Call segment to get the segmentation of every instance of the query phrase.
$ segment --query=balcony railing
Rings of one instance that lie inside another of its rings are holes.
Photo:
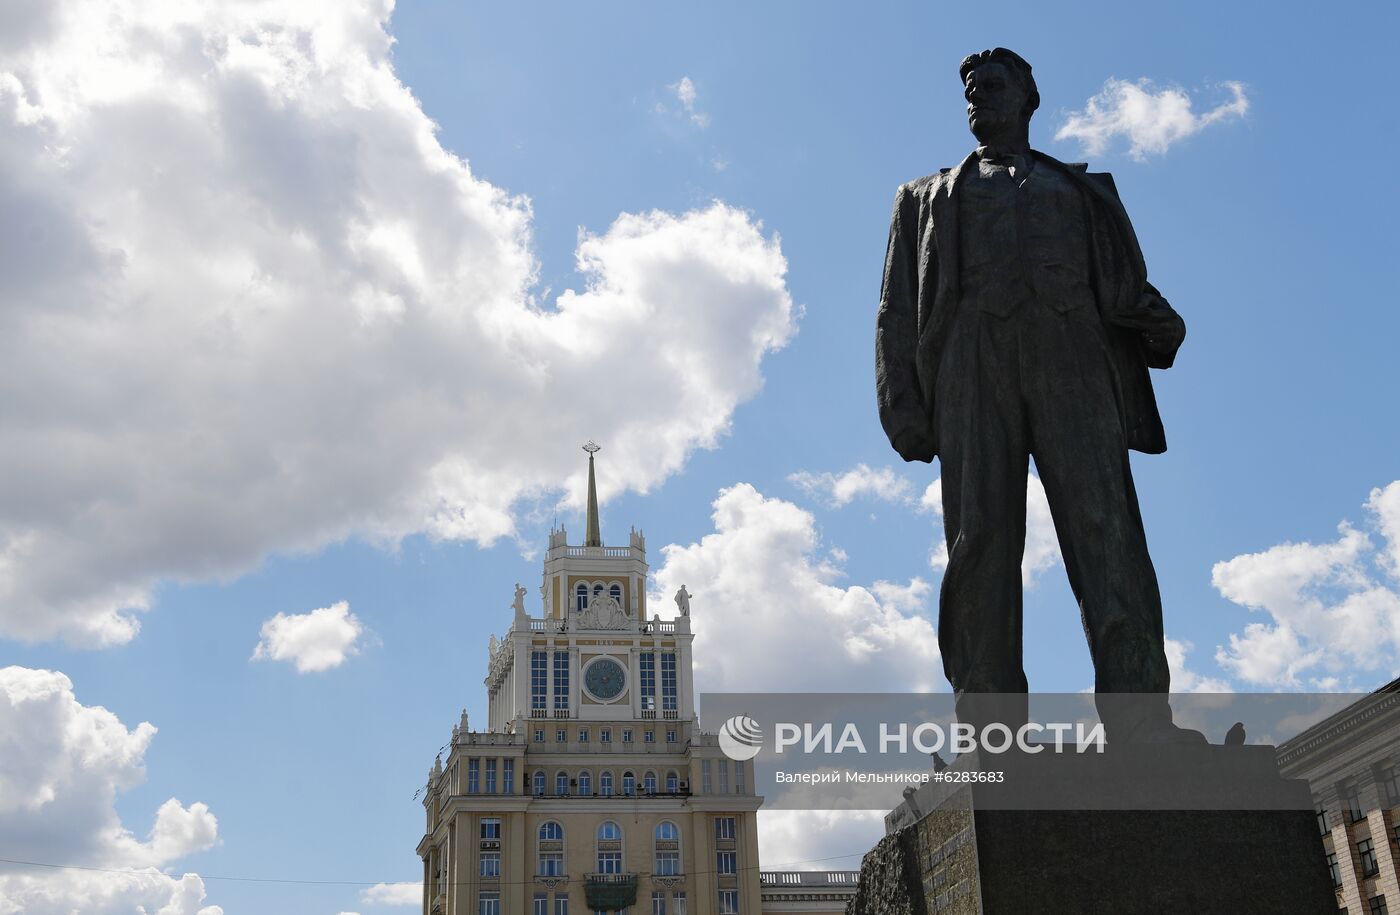
[[[622,910],[636,903],[638,876],[634,873],[590,873],[585,876],[585,896],[588,908],[594,910]]]

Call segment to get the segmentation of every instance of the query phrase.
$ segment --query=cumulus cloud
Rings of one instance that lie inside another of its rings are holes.
[[[789,475],[788,480],[810,495],[821,499],[833,507],[840,507],[848,504],[858,497],[868,497],[895,503],[901,503],[910,500],[912,492],[911,484],[889,467],[876,468],[860,463],[853,468],[839,474],[828,472],[816,473],[801,471]]]
[[[679,81],[666,87],[674,93],[691,123],[703,129],[710,125],[710,116],[706,113],[697,110],[696,105],[698,92],[694,83],[688,76],[683,76]]]
[[[347,601],[339,601],[328,607],[316,609],[306,614],[294,615],[279,613],[261,625],[261,638],[252,656],[253,660],[277,660],[294,662],[298,673],[319,672],[340,666],[347,658],[359,652],[358,640],[365,630],[363,624],[349,609]]]
[[[1366,507],[1385,544],[1378,550],[1369,534],[1343,521],[1336,541],[1320,544],[1287,542],[1257,553],[1240,555],[1212,567],[1212,584],[1224,597],[1247,608],[1268,614],[1269,622],[1253,622],[1229,636],[1229,645],[1218,647],[1216,657],[1221,666],[1247,682],[1278,688],[1336,689],[1341,684],[1337,677],[1345,677],[1349,689],[1367,689],[1356,677],[1357,672],[1377,672],[1389,676],[1400,666],[1400,567],[1396,566],[1397,536],[1400,532],[1400,480],[1372,491]]]
[[[1233,692],[1231,685],[1225,680],[1200,674],[1187,666],[1187,655],[1195,649],[1192,642],[1173,639],[1169,637],[1165,639],[1165,650],[1169,668],[1172,693],[1222,693]]]
[[[0,451],[0,636],[94,646],[130,641],[158,583],[237,576],[274,551],[308,551],[351,536],[389,544],[414,533],[486,543],[514,535],[517,513],[538,498],[580,504],[584,471],[570,443],[595,438],[608,447],[603,499],[625,486],[644,491],[678,470],[694,449],[715,446],[737,406],[759,390],[761,358],[791,338],[796,320],[779,245],[750,214],[716,202],[694,212],[621,214],[604,232],[582,232],[576,255],[581,284],[548,303],[537,296],[529,201],[487,183],[437,141],[436,127],[392,70],[389,0],[150,4],[126,0],[64,0],[0,12],[0,233],[0,402],[7,404]]]
[[[654,606],[670,605],[670,596],[685,583],[692,594],[697,633],[694,654],[698,689],[793,690],[934,690],[943,684],[934,628],[918,603],[931,589],[918,579],[906,585],[841,586],[835,583],[844,574],[829,553],[824,559],[812,514],[787,501],[765,496],[748,483],[741,483],[721,491],[713,504],[714,532],[689,545],[672,544],[663,548],[664,564],[654,573],[659,593],[650,597]]]
[[[1052,517],[1043,485],[1033,473],[1027,476],[1026,539],[1022,562],[1023,586],[1033,588],[1042,573],[1060,564],[1062,559]],[[943,517],[942,484],[940,478],[933,481],[925,490],[919,500],[919,509]],[[939,572],[947,568],[948,561],[947,541],[941,537],[934,547],[930,560],[931,567]]]
[[[145,841],[137,837],[122,822],[115,809],[116,795],[144,781],[144,755],[157,729],[145,721],[131,730],[105,708],[80,704],[70,681],[63,673],[10,666],[0,670],[0,814],[0,857],[126,871],[0,869],[0,914],[57,915],[80,911],[97,915],[148,911],[168,915],[222,915],[219,906],[204,906],[204,882],[195,874],[173,877],[157,870],[173,861],[213,846],[218,840],[217,819],[203,802],[186,806],[173,797],[161,804]]]
[[[371,904],[394,906],[417,906],[422,904],[422,882],[400,882],[398,883],[379,883],[361,892],[361,901]]]
[[[766,869],[793,870],[846,870],[859,868],[863,854],[871,849],[884,835],[884,815],[889,810],[782,810],[760,809],[758,813],[758,831],[761,861]]]
[[[1122,137],[1129,143],[1129,155],[1140,161],[1152,154],[1163,155],[1171,144],[1197,133],[1211,125],[1231,119],[1243,118],[1250,106],[1243,84],[1231,81],[1221,84],[1230,94],[1230,99],[1201,114],[1194,113],[1192,98],[1182,89],[1175,87],[1158,88],[1146,78],[1135,81],[1109,79],[1099,94],[1089,99],[1083,110],[1070,113],[1055,135],[1056,140],[1078,139],[1087,155],[1100,155],[1116,137]]]

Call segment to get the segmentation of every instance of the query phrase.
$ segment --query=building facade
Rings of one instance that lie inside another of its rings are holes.
[[[1400,678],[1278,746],[1277,756],[1284,777],[1305,779],[1311,786],[1317,811],[1321,849],[1331,870],[1339,911],[1351,915],[1400,915]]]
[[[755,915],[762,911],[756,814],[762,800],[755,792],[751,763],[732,761],[721,751],[716,736],[698,731],[694,699],[688,593],[677,593],[679,615],[666,622],[647,610],[645,537],[634,529],[625,546],[604,546],[599,529],[593,455],[590,449],[587,526],[582,544],[570,545],[563,529],[551,531],[537,616],[526,610],[526,589],[517,585],[510,628],[504,638],[490,639],[486,730],[471,730],[464,711],[445,756],[434,761],[425,794],[426,831],[416,850],[423,862],[423,915],[590,915],[595,912],[664,915]]]

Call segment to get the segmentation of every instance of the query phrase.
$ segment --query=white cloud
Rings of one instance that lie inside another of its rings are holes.
[[[691,123],[702,129],[708,127],[710,123],[709,114],[696,110],[697,90],[695,84],[688,76],[683,76],[678,82],[668,85],[668,89],[672,90],[681,104],[684,111]]]
[[[887,810],[783,810],[759,809],[758,816],[760,858],[765,869],[788,870],[858,870],[862,858],[885,834],[883,818]]]
[[[379,883],[363,891],[361,895],[362,901],[370,904],[396,906],[416,906],[422,904],[422,882],[400,882],[398,883]]]
[[[911,497],[911,486],[907,479],[900,476],[890,467],[872,468],[861,462],[851,469],[839,474],[828,472],[816,473],[801,471],[789,475],[788,480],[810,495],[821,499],[835,507],[847,505],[857,497],[866,496],[889,502],[899,503],[908,501]]]
[[[1022,561],[1023,586],[1034,587],[1040,575],[1060,564],[1062,559],[1052,517],[1043,485],[1035,474],[1027,474],[1026,540]],[[935,480],[926,488],[919,501],[919,509],[943,517],[942,483],[940,478]],[[946,538],[941,537],[936,543],[930,558],[930,566],[939,572],[947,568],[948,561]]]
[[[1230,634],[1228,647],[1218,647],[1216,657],[1221,666],[1250,683],[1281,688],[1335,689],[1340,674],[1353,689],[1364,689],[1355,676],[1359,672],[1392,673],[1400,664],[1400,571],[1396,565],[1400,480],[1372,492],[1366,505],[1387,545],[1378,552],[1370,536],[1343,521],[1337,541],[1320,544],[1287,542],[1257,553],[1241,555],[1212,567],[1212,583],[1224,597],[1249,609],[1268,613],[1271,622],[1249,622],[1242,632]]]
[[[0,453],[0,636],[106,646],[131,640],[160,580],[195,581],[243,574],[272,551],[307,551],[353,536],[387,544],[414,533],[486,543],[515,534],[516,512],[562,491],[579,506],[584,472],[572,443],[594,438],[606,446],[601,496],[652,487],[725,434],[735,407],[759,391],[761,358],[791,338],[796,318],[779,246],[749,214],[717,202],[697,212],[623,214],[602,234],[582,233],[576,254],[583,286],[545,302],[537,294],[529,201],[486,183],[437,141],[435,126],[391,68],[388,0],[149,4],[126,0],[72,0],[0,12],[0,205],[11,233],[0,251],[0,400],[7,404]]]
[[[186,806],[172,797],[161,805],[144,842],[122,823],[115,809],[116,795],[144,781],[144,755],[157,729],[145,722],[130,730],[109,710],[79,703],[70,680],[61,673],[12,666],[0,669],[0,806],[0,857],[94,868],[131,868],[122,872],[63,869],[0,872],[0,915],[64,915],[77,911],[99,915],[147,911],[165,915],[222,915],[219,906],[202,906],[205,885],[196,874],[173,877],[156,870],[187,855],[212,847],[218,840],[216,818],[202,802]]]
[[[364,625],[349,609],[347,601],[339,601],[328,607],[316,609],[306,614],[294,615],[279,613],[262,624],[259,641],[252,656],[253,660],[269,659],[294,662],[299,673],[319,672],[340,666],[348,657],[359,653],[358,640],[364,632]]]
[[[1178,640],[1167,637],[1165,641],[1165,650],[1169,668],[1172,693],[1226,693],[1234,691],[1228,682],[1224,680],[1199,674],[1188,667],[1186,661],[1187,655],[1195,648],[1191,642]]]
[[[834,559],[823,559],[813,515],[789,502],[764,496],[749,484],[741,483],[721,491],[713,504],[715,532],[688,546],[671,544],[663,548],[664,564],[655,572],[659,593],[650,597],[654,607],[670,606],[670,597],[683,583],[692,594],[696,626],[695,661],[698,690],[935,690],[943,681],[933,626],[916,606],[929,587],[917,579],[905,586],[877,583],[869,588],[832,584],[842,573]]]
[[[1231,81],[1222,84],[1230,93],[1231,99],[1198,116],[1192,109],[1192,100],[1184,90],[1174,87],[1156,89],[1152,82],[1144,78],[1133,82],[1117,79],[1108,79],[1101,92],[1088,100],[1083,110],[1071,113],[1055,135],[1056,140],[1078,139],[1088,155],[1097,155],[1103,152],[1115,137],[1125,137],[1129,143],[1129,155],[1141,161],[1151,154],[1164,154],[1172,143],[1190,136],[1213,124],[1233,118],[1241,118],[1248,112],[1249,104],[1243,84]]]

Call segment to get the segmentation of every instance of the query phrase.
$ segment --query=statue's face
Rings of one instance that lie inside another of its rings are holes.
[[[1027,90],[1004,64],[988,61],[967,73],[964,95],[968,103],[967,109],[970,129],[977,138],[985,142],[1011,133],[1020,127],[1029,96]]]

